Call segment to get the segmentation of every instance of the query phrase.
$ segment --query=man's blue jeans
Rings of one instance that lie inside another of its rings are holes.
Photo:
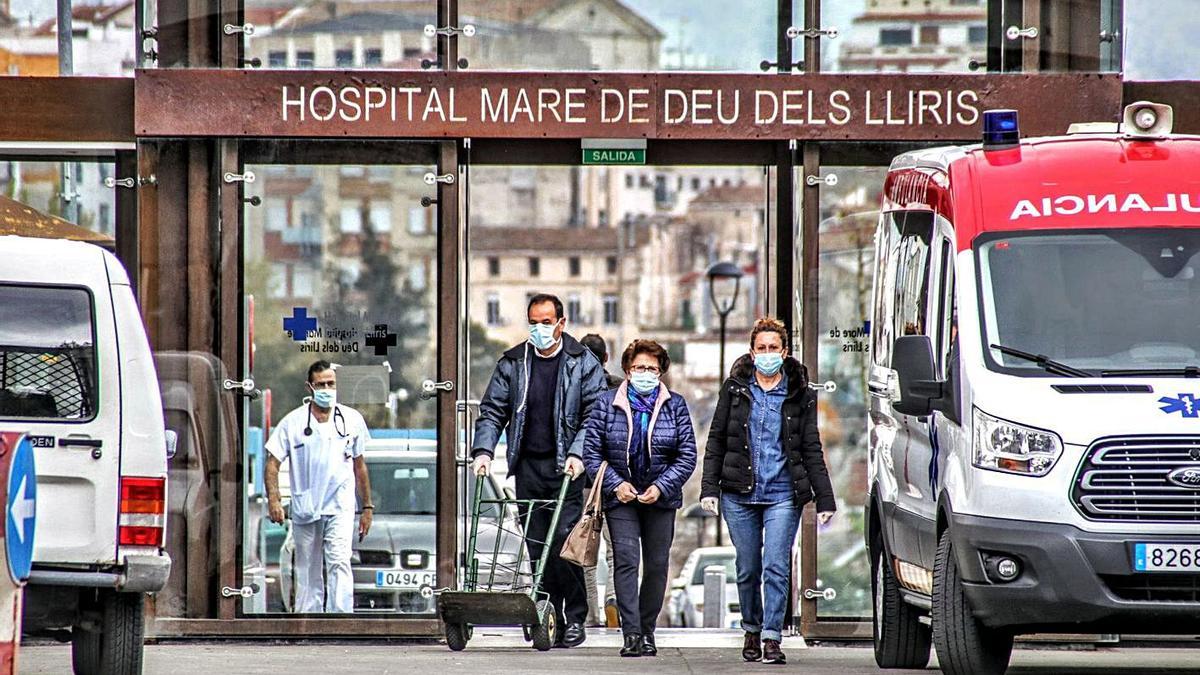
[[[762,639],[780,640],[790,591],[789,579],[791,567],[791,556],[802,511],[790,499],[774,504],[744,504],[723,494],[721,501],[721,509],[736,551],[737,584],[744,632],[761,633]]]

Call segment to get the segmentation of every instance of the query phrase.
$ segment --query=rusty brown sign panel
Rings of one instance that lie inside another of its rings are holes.
[[[998,75],[793,75],[539,73],[198,70],[140,71],[136,78],[135,130],[138,136],[202,136],[452,138],[458,137],[577,138],[876,140],[957,140],[978,138],[982,111],[994,108],[1019,109],[1023,134],[1062,134],[1073,121],[1117,121],[1120,111],[1122,85],[1119,75],[1075,74]]]
[[[134,103],[134,78],[76,77],[0,77],[0,107],[4,122],[0,130],[0,141],[54,141],[131,142],[135,140],[131,114]]]

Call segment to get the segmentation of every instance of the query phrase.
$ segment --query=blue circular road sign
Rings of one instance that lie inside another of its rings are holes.
[[[30,575],[33,555],[37,483],[32,446],[28,438],[23,438],[17,447],[10,464],[7,482],[6,527],[5,541],[9,574],[14,583],[23,583]]]

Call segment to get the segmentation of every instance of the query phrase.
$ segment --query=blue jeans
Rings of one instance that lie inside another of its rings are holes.
[[[728,527],[729,534],[736,551],[737,584],[744,632],[760,633],[763,639],[780,640],[790,592],[791,555],[798,530],[801,512],[790,499],[774,504],[744,504],[723,495],[721,501],[721,511]]]

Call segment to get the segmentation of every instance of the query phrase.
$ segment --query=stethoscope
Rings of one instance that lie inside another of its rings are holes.
[[[348,432],[344,416],[339,406],[335,404],[333,414],[333,423],[335,431],[341,439],[348,437]],[[312,406],[311,397],[306,397],[305,401],[307,405],[307,416],[306,425],[304,432],[304,436],[311,436],[313,432],[311,425],[312,417]],[[340,421],[342,427],[338,427]]]

